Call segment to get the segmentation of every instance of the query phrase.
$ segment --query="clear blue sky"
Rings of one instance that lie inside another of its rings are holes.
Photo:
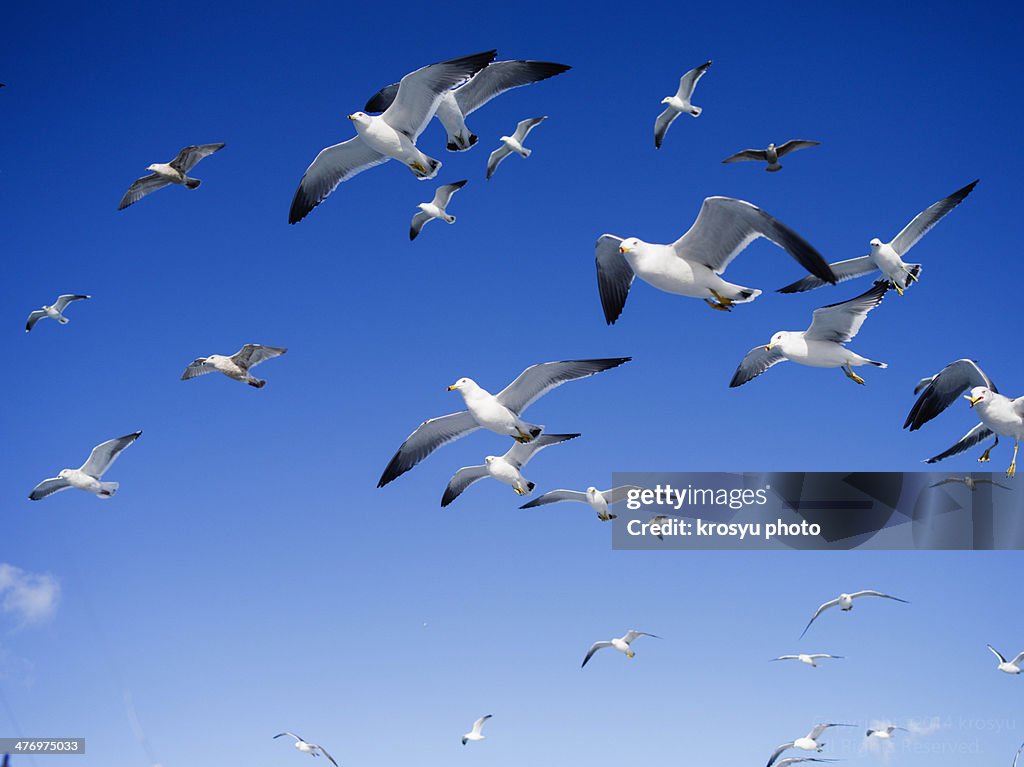
[[[531,420],[585,437],[547,452],[528,468],[539,488],[606,486],[613,470],[916,470],[975,423],[964,404],[912,435],[900,430],[917,379],[962,356],[976,357],[1008,394],[1021,394],[1020,312],[1010,290],[1024,280],[1016,233],[1021,169],[1017,68],[1023,15],[1015,6],[875,3],[819,8],[731,3],[632,5],[598,12],[592,4],[436,5],[179,3],[160,12],[133,4],[20,4],[5,13],[0,51],[0,203],[5,271],[0,298],[8,364],[0,423],[6,441],[3,562],[59,579],[62,600],[51,620],[29,626],[0,611],[0,731],[40,736],[86,735],[90,753],[75,764],[147,765],[121,702],[126,688],[163,764],[293,765],[306,758],[270,736],[288,728],[327,746],[345,767],[398,764],[510,767],[528,762],[761,764],[777,743],[804,734],[817,720],[947,721],[952,728],[912,741],[925,748],[977,742],[976,764],[1008,765],[1023,735],[1020,680],[997,674],[986,641],[1012,654],[1024,648],[1024,620],[1005,602],[1022,564],[1017,554],[612,553],[609,530],[572,505],[524,512],[507,486],[481,482],[443,512],[438,501],[453,470],[505,449],[505,440],[483,433],[444,449],[382,491],[374,483],[395,449],[420,420],[462,407],[444,387],[466,374],[495,391],[534,361],[632,354],[630,365],[557,391],[528,411]],[[863,254],[872,236],[888,240],[919,210],[978,177],[978,189],[912,251],[925,267],[920,284],[874,311],[852,348],[891,367],[866,370],[867,386],[788,362],[737,391],[726,386],[742,355],[777,330],[806,328],[812,309],[866,290],[866,281],[791,297],[771,292],[802,275],[785,253],[762,241],[738,258],[728,275],[766,295],[728,315],[638,283],[617,326],[604,325],[594,276],[593,241],[605,231],[666,243],[684,232],[707,195],[740,196],[782,219],[833,261]],[[471,180],[450,206],[457,225],[431,224],[410,244],[408,219],[433,190],[394,162],[353,179],[296,227],[285,223],[300,174],[321,148],[352,135],[346,116],[377,89],[423,64],[494,47],[501,56],[571,63],[571,73],[496,100],[470,118],[481,144],[463,155],[444,152],[441,126],[431,125],[419,145],[445,163],[436,181]],[[110,503],[71,491],[34,504],[24,498],[38,480],[82,461],[94,443],[141,428],[145,432],[108,475],[123,486]],[[169,161],[186,143],[227,142],[227,148],[197,167],[201,190],[166,189],[119,213],[117,200],[149,163]],[[247,341],[290,347],[258,371],[270,384],[258,392],[220,377],[178,381],[193,357],[234,351]],[[711,57],[715,62],[697,90],[701,119],[680,118],[655,152],[652,123],[683,72]],[[884,588],[913,604],[877,603],[822,618],[802,643],[796,637],[815,606],[840,590]],[[737,150],[800,137],[824,142],[787,160],[782,174],[719,161]],[[550,115],[530,136],[531,159],[511,158],[485,183],[486,153],[523,117]],[[637,644],[637,659],[601,655],[583,672],[577,667],[589,643],[635,627],[664,636]],[[21,330],[28,311],[65,291],[95,296],[69,309],[70,325]],[[765,661],[801,649],[849,656],[819,670]],[[890,760],[906,766],[964,764],[962,755],[895,752]],[[462,750],[457,740],[480,714],[494,713],[486,742]],[[885,756],[859,753],[855,730],[830,739],[866,765]],[[978,729],[1003,718],[1017,722],[1009,733]],[[1010,463],[1005,443],[992,457],[996,470]],[[971,472],[974,454],[942,467]]]

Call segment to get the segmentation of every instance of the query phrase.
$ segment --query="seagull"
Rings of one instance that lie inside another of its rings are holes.
[[[881,729],[868,729],[866,732],[866,737],[886,740],[891,739],[894,731],[898,730],[906,732],[910,732],[905,728],[892,725],[889,725]]]
[[[490,476],[511,486],[517,495],[528,495],[536,485],[523,477],[521,470],[537,452],[548,446],[576,438],[581,434],[542,434],[526,443],[516,443],[502,456],[486,456],[484,465],[464,467],[458,470],[448,484],[441,500],[441,507],[448,506],[471,485],[485,477]]]
[[[322,746],[308,742],[297,735],[286,731],[273,736],[273,740],[284,736],[289,736],[295,739],[294,747],[303,753],[307,753],[315,757],[322,754],[333,764],[337,767],[337,762]]]
[[[49,318],[57,320],[62,325],[68,324],[71,321],[63,315],[64,309],[73,301],[89,299],[92,296],[77,294],[64,294],[59,296],[52,306],[43,305],[40,309],[31,312],[28,318],[26,326],[26,332],[30,332],[38,321],[43,318]]]
[[[1009,490],[1010,488],[1006,486],[985,478],[976,478],[969,476],[963,477],[948,477],[930,485],[931,488],[938,487],[947,484],[955,483],[962,484],[974,493],[978,485],[985,484],[989,484],[999,488]]]
[[[367,169],[395,158],[406,165],[419,180],[434,179],[442,163],[426,155],[416,147],[416,141],[433,116],[446,91],[471,77],[494,58],[496,51],[489,51],[426,66],[403,77],[393,102],[381,115],[374,116],[358,111],[348,115],[357,133],[355,137],[322,150],[306,170],[294,195],[289,214],[290,225],[299,222],[340,184]]]
[[[797,748],[803,750],[821,752],[825,743],[818,740],[823,733],[829,728],[838,726],[843,727],[852,727],[857,726],[852,724],[823,723],[815,726],[806,736],[778,746],[771,756],[766,767],[771,767],[783,752],[792,748]]]
[[[43,480],[32,491],[29,496],[29,500],[38,500],[72,487],[93,493],[102,499],[111,498],[117,491],[120,483],[99,481],[122,452],[138,438],[142,432],[138,431],[127,435],[106,441],[93,448],[87,461],[78,469],[64,468],[56,477]]]
[[[182,149],[175,158],[168,163],[154,163],[147,167],[151,174],[138,179],[130,186],[119,203],[118,210],[123,210],[147,195],[170,184],[178,184],[190,189],[197,189],[201,183],[200,179],[191,178],[187,175],[202,159],[224,148],[224,143],[209,144],[188,146]]]
[[[630,659],[635,656],[635,651],[631,650],[631,645],[638,637],[645,636],[656,638],[661,638],[656,635],[635,630],[631,630],[621,637],[608,640],[595,642],[588,651],[581,665],[581,668],[586,666],[590,659],[598,650],[610,647],[623,653]]]
[[[725,164],[747,161],[758,161],[767,163],[766,172],[778,172],[783,166],[777,161],[782,157],[791,152],[820,145],[819,141],[803,140],[791,140],[777,146],[773,143],[769,143],[766,149],[745,149],[721,161]]]
[[[521,509],[533,508],[557,502],[568,501],[586,503],[593,509],[600,521],[608,521],[615,519],[617,515],[609,513],[609,507],[627,498],[628,493],[632,490],[640,490],[639,486],[629,485],[624,485],[604,491],[599,491],[595,486],[588,487],[585,492],[562,489],[553,490],[523,505]]]
[[[655,123],[654,138],[656,148],[660,148],[670,126],[681,113],[688,112],[694,117],[699,117],[703,108],[692,105],[690,100],[697,83],[712,64],[711,60],[689,71],[681,77],[676,95],[662,99],[661,103],[666,105],[666,109],[658,116]]]
[[[801,633],[801,638],[804,636],[811,625],[825,610],[838,605],[842,611],[847,612],[853,610],[853,603],[855,599],[868,596],[884,598],[904,603],[909,603],[908,601],[894,596],[888,595],[878,591],[872,590],[864,590],[856,592],[840,594],[838,597],[823,604],[819,607]]]
[[[595,254],[599,292],[607,324],[614,324],[622,312],[634,277],[638,277],[659,290],[674,294],[704,299],[714,310],[729,311],[734,304],[750,302],[760,295],[762,291],[726,282],[721,276],[736,256],[755,240],[762,236],[787,251],[802,267],[828,281],[835,279],[822,256],[799,235],[756,206],[741,200],[725,197],[710,197],[704,200],[697,219],[687,232],[672,244],[651,244],[634,237],[624,239],[612,234],[603,234],[597,241]]]
[[[1012,661],[1007,661],[1005,657],[993,647],[987,644],[988,649],[996,656],[999,661],[997,668],[998,670],[1008,674],[1016,675],[1022,672],[1021,664],[1024,659],[1024,652],[1019,653]]]
[[[916,282],[921,269],[921,264],[906,264],[903,259],[912,247],[942,219],[968,196],[979,181],[974,181],[919,213],[891,242],[884,243],[877,237],[870,240],[870,255],[830,264],[838,282],[879,271],[901,296],[910,282]],[[812,275],[779,289],[781,293],[801,292],[820,287],[826,283]]]
[[[552,62],[525,60],[492,61],[464,84],[444,93],[435,114],[447,131],[447,150],[452,151],[464,151],[476,144],[479,138],[464,124],[466,117],[499,95],[509,90],[544,80],[570,70],[570,66]],[[383,112],[391,106],[398,92],[399,84],[392,84],[371,97],[364,108],[365,112]]]
[[[1024,743],[1019,748],[1014,758],[1013,762],[1012,767],[1017,767],[1017,763],[1020,755],[1023,750],[1024,752]]]
[[[656,515],[647,522],[650,526],[659,526],[659,528],[667,523],[671,522],[671,518],[666,515]],[[659,540],[664,541],[664,532],[660,532],[655,535]]]
[[[494,715],[488,714],[476,720],[473,725],[471,731],[463,735],[461,742],[463,746],[469,741],[479,741],[486,738],[486,736],[482,735],[482,729],[487,720],[489,720]]]
[[[248,372],[251,368],[267,360],[285,354],[288,348],[265,346],[258,344],[245,344],[235,355],[227,356],[214,354],[206,357],[199,357],[189,364],[181,376],[181,380],[192,379],[217,370],[232,379],[246,383],[254,388],[261,388],[267,384],[265,380],[256,378]]]
[[[448,214],[446,208],[452,196],[466,184],[466,179],[456,182],[440,186],[436,191],[432,201],[428,203],[421,203],[416,206],[421,210],[413,216],[410,228],[410,240],[415,240],[426,222],[436,218],[444,220],[447,224],[452,224],[456,221],[456,217]]]
[[[803,762],[821,762],[821,763],[838,761],[839,760],[833,759],[810,757],[787,757],[787,758],[779,760],[775,763],[775,767],[789,767],[791,765]]]
[[[804,331],[780,331],[774,334],[768,344],[750,350],[739,365],[730,383],[730,387],[738,387],[757,377],[779,362],[790,360],[807,366],[823,368],[840,368],[848,378],[863,386],[865,380],[853,371],[854,366],[871,365],[885,369],[888,364],[865,358],[843,346],[855,337],[863,324],[869,311],[878,306],[889,288],[889,284],[880,281],[865,293],[847,301],[829,305],[815,310],[810,327]]]
[[[529,405],[548,392],[566,382],[584,378],[629,362],[630,357],[619,358],[576,360],[542,363],[527,368],[510,384],[496,395],[492,395],[471,379],[463,377],[448,387],[448,391],[458,391],[463,397],[468,409],[424,421],[402,444],[380,477],[377,487],[382,487],[412,468],[440,446],[465,436],[480,428],[485,428],[498,434],[511,436],[519,442],[526,443],[540,435],[543,427],[522,421],[521,415]]]
[[[837,656],[829,654],[820,653],[816,654],[802,654],[780,656],[772,660],[775,661],[796,660],[812,667],[818,667],[816,661],[820,659],[842,659],[844,656]]]
[[[501,162],[507,157],[514,152],[527,159],[533,151],[523,147],[523,143],[532,129],[548,118],[544,116],[542,117],[529,118],[519,122],[512,137],[501,135],[502,146],[492,152],[488,159],[486,175],[486,179],[490,179]]]
[[[906,418],[904,426],[912,431],[916,430],[947,408],[965,391],[971,389],[965,397],[981,422],[969,431],[949,449],[927,460],[926,463],[934,463],[962,452],[993,436],[995,440],[979,457],[979,462],[989,462],[992,449],[998,445],[1000,435],[1015,440],[1014,454],[1006,476],[1011,478],[1015,475],[1017,455],[1020,443],[1024,438],[1024,397],[1011,399],[999,393],[991,379],[983,372],[974,360],[961,359],[947,365],[941,372],[918,382],[913,393],[921,395]]]

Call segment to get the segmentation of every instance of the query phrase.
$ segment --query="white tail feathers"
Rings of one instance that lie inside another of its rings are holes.
[[[526,158],[530,156],[532,154],[532,150],[528,148],[523,148],[522,152],[520,153],[522,157]]]
[[[188,189],[196,189],[201,185],[201,181],[199,179],[187,178],[184,183]]]
[[[455,223],[456,219],[456,217],[451,215],[446,215],[445,218],[446,223],[451,224]]]
[[[117,491],[119,487],[119,483],[115,482],[100,482],[100,490],[97,494],[97,498],[106,499],[112,497]]]
[[[884,369],[888,367],[887,363],[870,360],[867,360],[868,364]]]
[[[59,323],[60,324],[64,325],[69,323],[70,321],[69,319],[63,316],[60,316],[57,318]]]
[[[691,105],[690,114],[694,117],[698,117],[703,111],[701,107]]]

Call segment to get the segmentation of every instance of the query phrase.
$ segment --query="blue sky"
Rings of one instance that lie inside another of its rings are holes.
[[[61,583],[55,615],[27,626],[15,609],[0,613],[0,728],[39,736],[86,735],[90,753],[81,764],[147,765],[121,702],[127,688],[162,763],[288,764],[306,758],[269,737],[285,728],[322,742],[345,764],[512,765],[528,760],[756,762],[818,720],[949,719],[955,729],[915,738],[916,744],[979,742],[985,764],[1008,764],[1024,733],[978,730],[1018,711],[1017,680],[995,673],[986,641],[1012,654],[1024,648],[1023,622],[1002,603],[1021,562],[1016,554],[772,554],[610,552],[610,531],[573,506],[520,512],[508,487],[482,482],[442,513],[437,503],[452,472],[506,446],[486,433],[447,447],[382,491],[374,483],[396,447],[421,420],[462,407],[445,387],[463,374],[496,391],[532,362],[631,354],[632,364],[556,391],[528,411],[530,420],[585,437],[547,452],[528,468],[539,489],[607,484],[613,471],[915,470],[974,424],[965,403],[914,434],[900,431],[918,378],[970,355],[1010,394],[1020,394],[1019,317],[1010,289],[1024,278],[1013,231],[1021,166],[1016,80],[1020,9],[930,3],[926,10],[878,3],[795,12],[746,4],[655,4],[597,13],[591,5],[387,6],[403,23],[385,27],[374,5],[178,5],[159,10],[115,4],[20,6],[6,13],[0,57],[0,203],[7,268],[0,295],[11,373],[4,377],[0,425],[11,449],[0,470],[7,514],[2,561]],[[864,281],[793,297],[772,293],[802,274],[774,245],[757,242],[730,267],[729,277],[767,292],[729,315],[637,283],[618,325],[604,325],[594,276],[593,241],[604,231],[667,243],[688,229],[706,195],[749,199],[794,228],[831,261],[862,255],[873,236],[888,240],[919,210],[978,177],[978,189],[912,251],[925,273],[903,299],[891,294],[850,346],[889,365],[858,388],[837,372],[782,365],[737,391],[726,386],[742,355],[777,330],[806,328],[812,309],[864,291]],[[419,145],[445,163],[436,181],[471,180],[450,206],[457,225],[431,224],[410,244],[408,220],[433,189],[393,162],[348,182],[297,227],[284,223],[296,182],[319,149],[352,135],[346,116],[378,88],[431,61],[495,47],[501,56],[571,63],[570,73],[498,99],[470,117],[481,144],[466,154],[445,153],[440,125],[430,126]],[[141,428],[145,433],[108,475],[123,487],[109,504],[70,491],[33,505],[24,498],[38,480],[82,461],[94,443]],[[220,141],[228,147],[196,168],[201,190],[166,189],[119,213],[118,199],[149,163],[169,161],[184,144]],[[219,377],[178,381],[189,360],[252,342],[290,347],[259,370],[270,384],[259,392]],[[697,90],[700,119],[681,118],[655,152],[652,122],[683,72],[709,58],[715,62]],[[914,604],[868,604],[815,626],[803,648],[795,639],[812,609],[840,590],[878,586]],[[775,173],[719,161],[737,150],[798,137],[823,141]],[[485,183],[486,153],[523,117],[550,115],[530,136],[531,159],[511,158]],[[638,658],[599,657],[582,673],[577,666],[590,642],[634,627],[665,636],[638,644]],[[95,296],[69,309],[70,325],[21,330],[28,311],[65,291]],[[799,648],[840,653],[850,658],[817,671],[764,661]],[[495,713],[485,743],[462,750],[457,739],[481,713]],[[958,755],[893,752],[889,759],[909,766],[963,763]],[[996,470],[1010,463],[1005,442],[992,457]],[[973,471],[972,453],[942,467]]]

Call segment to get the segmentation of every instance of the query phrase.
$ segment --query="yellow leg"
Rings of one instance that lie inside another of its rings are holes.
[[[1015,475],[1016,469],[1016,460],[1018,452],[1019,446],[1019,439],[1015,444],[1014,452],[1010,467],[1007,472],[1007,477],[1012,479]]]
[[[513,437],[518,443],[524,444],[528,443],[532,440],[531,436],[525,433],[516,426],[517,436]]]
[[[864,385],[865,383],[864,379],[854,372],[851,366],[848,365],[841,368],[847,377],[854,381],[856,384]]]
[[[997,446],[999,442],[998,436],[996,436],[994,443],[986,449],[983,453],[977,460],[982,463],[986,463],[990,461],[990,454],[993,448]]]
[[[904,295],[904,289],[897,282],[893,281],[892,284],[894,288],[900,297]]]
[[[711,288],[711,292],[715,300],[705,299],[706,303],[712,308],[721,311],[730,311],[735,301],[723,297]]]
[[[909,270],[905,270],[907,275],[908,281],[908,285],[910,281],[911,282],[917,282],[918,278],[912,271],[908,269]]]
[[[410,164],[411,168],[425,175],[428,171],[420,162],[414,162]]]

